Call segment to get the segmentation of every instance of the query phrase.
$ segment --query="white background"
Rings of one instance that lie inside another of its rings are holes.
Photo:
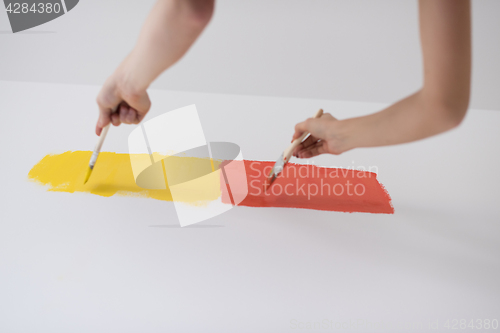
[[[391,103],[417,90],[421,84],[421,60],[418,29],[417,1],[413,0],[217,0],[215,14],[211,23],[185,58],[160,78],[152,87],[191,91],[313,98]],[[77,6],[63,17],[20,34],[11,34],[6,13],[0,8],[0,65],[0,80],[26,81],[101,85],[134,45],[143,22],[154,2],[150,0],[131,1],[115,0],[81,0]],[[473,0],[473,55],[472,108],[500,110],[500,2],[496,0]]]
[[[108,198],[82,193],[53,193],[27,180],[28,171],[46,154],[91,149],[95,143],[94,117],[82,116],[95,107],[93,98],[100,87],[0,82],[0,110],[7,110],[0,125],[3,177],[0,198],[0,332],[294,332],[291,323],[328,320],[346,322],[359,319],[390,324],[439,322],[441,330],[447,319],[498,319],[500,311],[500,213],[499,132],[500,112],[471,110],[460,128],[428,140],[400,146],[353,150],[339,156],[323,156],[313,160],[316,165],[349,167],[353,166],[378,166],[380,182],[385,185],[393,199],[395,215],[329,212],[297,209],[237,207],[224,214],[191,227],[180,228],[172,202],[115,196]],[[179,107],[196,103],[207,141],[227,141],[239,144],[245,159],[274,159],[289,142],[293,118],[320,107],[343,118],[376,111],[384,105],[368,103],[191,93],[156,90],[150,93],[156,102],[147,119]],[[127,138],[133,126],[110,128],[103,150],[127,152]],[[357,332],[376,332],[358,327]]]
[[[0,85],[2,190],[0,194],[0,332],[294,332],[291,323],[331,320],[339,323],[360,320],[389,323],[425,323],[438,320],[442,332],[447,319],[500,319],[500,295],[500,181],[498,148],[500,141],[499,84],[500,70],[500,2],[495,0],[473,1],[474,62],[472,108],[492,110],[470,110],[460,128],[433,138],[401,146],[354,150],[338,156],[323,156],[313,160],[318,166],[378,166],[380,180],[392,195],[395,215],[351,214],[305,210],[238,207],[218,217],[189,228],[179,228],[172,202],[122,197],[107,198],[81,193],[52,193],[26,179],[29,171],[45,154],[92,149],[96,138],[93,133],[97,112],[94,100],[100,85],[132,47],[152,1],[82,0],[72,11],[57,20],[23,33],[11,34],[4,10],[0,15]],[[185,58],[152,85],[166,90],[151,90],[153,106],[148,118],[196,102],[207,140],[239,143],[245,159],[274,160],[287,145],[293,125],[321,107],[342,119],[376,111],[420,87],[421,71],[415,1],[239,1],[218,1],[214,20]],[[127,152],[127,137],[133,127],[111,128],[104,150]],[[227,95],[223,93],[283,96],[288,98]],[[51,82],[59,84],[29,84],[9,81]],[[218,94],[182,92],[172,90],[213,92]],[[376,332],[358,327],[357,332]],[[333,100],[355,100],[361,102],[337,102]]]

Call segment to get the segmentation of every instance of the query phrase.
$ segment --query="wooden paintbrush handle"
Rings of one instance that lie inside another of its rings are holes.
[[[107,134],[110,127],[110,124],[107,124],[102,130],[100,136],[96,145],[94,149],[94,152],[100,152],[101,149]]]
[[[93,151],[99,153],[101,149],[107,134],[110,127],[111,123],[110,123],[103,128],[97,143]],[[117,111],[118,107],[119,109],[120,104],[119,104],[113,108],[111,114]]]
[[[105,139],[110,127],[111,123],[107,124],[102,130],[99,138],[97,143],[95,147],[89,163],[89,166],[91,166],[91,169],[95,164],[97,159],[100,152]],[[116,110],[118,109],[119,105],[112,109],[112,113],[117,111]]]
[[[304,140],[309,133],[308,132],[304,132],[300,137],[293,141],[291,145],[286,149],[285,150],[283,154],[285,162],[288,162],[292,154],[294,149]],[[319,109],[313,118],[317,118],[321,117],[323,113],[323,109]]]

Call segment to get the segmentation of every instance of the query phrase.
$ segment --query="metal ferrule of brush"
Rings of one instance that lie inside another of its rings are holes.
[[[89,164],[89,165],[92,170],[97,160],[99,153],[99,152],[94,151],[91,157]]]

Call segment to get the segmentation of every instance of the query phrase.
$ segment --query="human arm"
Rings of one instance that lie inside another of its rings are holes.
[[[360,117],[338,120],[328,114],[318,119],[309,119],[296,125],[294,139],[307,130],[312,135],[294,150],[294,156],[302,158],[308,158],[324,153],[339,154],[353,148],[392,145],[414,141],[438,134],[458,126],[466,114],[469,102],[471,69],[471,45],[470,0],[419,0],[419,15],[424,74],[423,86],[419,91],[376,113]]]
[[[188,50],[209,22],[213,12],[214,0],[158,0],[151,11],[142,29],[136,45],[130,53],[106,81],[98,95],[99,116],[96,126],[96,134],[100,135],[103,127],[110,123],[117,126],[121,123],[136,124],[140,122],[149,110],[151,103],[146,90],[153,81],[164,71],[180,59]]]

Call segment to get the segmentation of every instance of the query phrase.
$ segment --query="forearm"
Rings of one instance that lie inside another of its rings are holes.
[[[151,103],[146,90],[153,81],[165,70],[171,66],[183,56],[203,30],[212,16],[214,0],[158,0],[147,18],[135,47],[132,51],[105,82],[97,98],[97,103],[99,107],[99,118],[96,125],[96,134],[100,135],[102,129],[110,123],[117,126],[121,123],[136,124],[142,120],[150,109]]]
[[[418,92],[377,113],[367,116],[340,121],[337,125],[345,140],[345,145],[347,149],[388,145],[410,142],[428,137],[448,130],[458,125],[464,117],[468,107],[470,93],[471,59],[470,1],[466,0],[419,0],[420,30],[424,66],[423,88]]]
[[[293,140],[299,137],[305,132],[310,132],[310,136],[294,150],[294,155],[300,158],[309,158],[323,153],[340,154],[348,150],[360,147],[369,147],[399,144],[419,140],[448,130],[458,125],[464,117],[468,107],[470,93],[471,59],[470,0],[419,0],[420,30],[424,67],[424,82],[421,90],[377,113],[366,116],[337,121],[332,115],[325,114],[319,119],[309,119],[296,125]]]
[[[378,112],[370,115],[338,121],[333,130],[342,135],[345,150],[361,147],[370,147],[392,145],[420,140],[446,131],[459,125],[467,110],[467,101],[459,104],[440,102],[426,95],[426,91],[422,90]]]
[[[213,9],[213,0],[159,0],[150,13],[142,29],[138,40],[133,50],[122,63],[117,70],[120,80],[132,90],[139,91],[145,90],[160,74],[180,59],[187,51],[201,33],[210,20]]]

